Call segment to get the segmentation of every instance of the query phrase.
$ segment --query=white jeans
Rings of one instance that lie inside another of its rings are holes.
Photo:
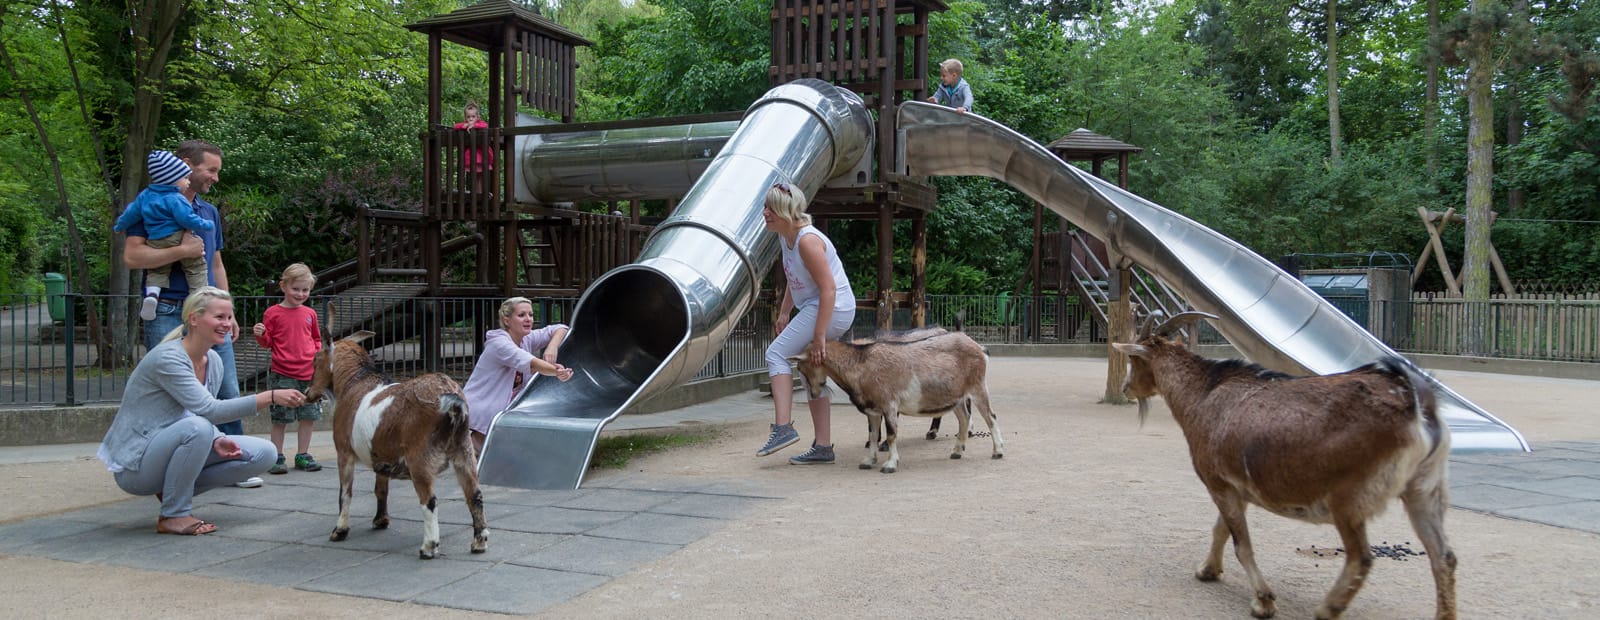
[[[783,330],[772,342],[766,350],[765,359],[768,365],[769,376],[793,374],[788,358],[800,354],[812,340],[817,320],[818,304],[808,304],[800,309]],[[831,340],[840,337],[849,330],[854,321],[855,309],[852,307],[845,311],[835,310],[826,331],[826,338]]]

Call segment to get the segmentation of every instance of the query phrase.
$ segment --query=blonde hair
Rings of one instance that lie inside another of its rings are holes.
[[[516,307],[521,304],[526,304],[530,305],[530,310],[533,304],[529,298],[517,296],[504,300],[499,308],[498,313],[503,328],[504,326],[504,321],[510,318],[514,315]]]
[[[944,61],[939,64],[941,72],[953,74],[959,76],[963,75],[963,64],[958,59],[952,58]]]
[[[302,263],[294,263],[287,267],[282,274],[280,281],[280,285],[286,285],[301,279],[309,279],[314,287],[317,280],[315,275],[308,266]]]
[[[765,198],[765,206],[773,211],[775,215],[795,223],[799,226],[806,226],[812,224],[812,217],[805,212],[807,205],[806,196],[799,188],[787,183],[777,183],[769,188]]]
[[[196,314],[205,312],[213,301],[222,300],[232,303],[232,297],[227,291],[211,286],[205,286],[191,292],[182,306],[180,317],[180,325],[165,336],[161,342],[164,342],[180,338],[187,335],[188,320]]]

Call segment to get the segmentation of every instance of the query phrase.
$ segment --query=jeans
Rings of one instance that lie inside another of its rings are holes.
[[[275,462],[277,451],[271,442],[253,437],[233,438],[241,451],[240,458],[223,460],[213,452],[214,431],[204,419],[191,416],[182,419],[152,435],[137,471],[125,470],[114,475],[115,482],[127,493],[141,496],[162,493],[161,518],[189,516],[194,496],[214,488],[232,484],[263,473]]]
[[[156,319],[143,323],[143,335],[146,351],[153,350],[170,332],[183,324],[181,313],[181,305],[164,300],[157,305]],[[240,393],[233,349],[233,339],[231,335],[228,341],[212,348],[221,358],[223,369],[223,380],[217,396],[221,401],[238,397]],[[243,435],[242,419],[216,426],[220,431],[229,435]]]

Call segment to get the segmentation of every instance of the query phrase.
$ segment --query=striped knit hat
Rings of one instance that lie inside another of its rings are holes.
[[[157,150],[150,153],[147,159],[148,173],[152,184],[173,185],[179,180],[188,176],[191,170],[187,164],[169,151]]]

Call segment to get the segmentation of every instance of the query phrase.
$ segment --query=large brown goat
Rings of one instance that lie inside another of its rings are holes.
[[[1346,561],[1336,583],[1315,614],[1318,619],[1339,617],[1360,589],[1374,561],[1365,526],[1398,496],[1427,554],[1435,582],[1437,618],[1455,619],[1455,556],[1444,535],[1443,521],[1447,505],[1447,459],[1451,437],[1437,414],[1434,395],[1426,379],[1403,360],[1391,358],[1340,374],[1295,378],[1236,360],[1209,360],[1194,354],[1166,334],[1196,319],[1217,317],[1192,311],[1176,316],[1152,332],[1147,328],[1137,343],[1113,345],[1132,357],[1132,370],[1123,388],[1127,396],[1140,400],[1141,421],[1147,412],[1147,398],[1159,394],[1167,404],[1187,440],[1194,468],[1219,510],[1210,551],[1195,574],[1202,581],[1216,581],[1222,573],[1223,544],[1230,538],[1254,592],[1252,615],[1263,619],[1275,614],[1275,598],[1256,564],[1245,518],[1247,502],[1287,518],[1335,525],[1346,552]]]
[[[472,554],[486,551],[488,534],[468,426],[466,401],[459,385],[447,375],[434,373],[395,384],[377,370],[362,342],[374,334],[362,331],[324,347],[314,360],[315,373],[308,391],[308,403],[330,395],[334,398],[334,434],[340,485],[338,522],[329,539],[340,542],[347,537],[356,463],[370,467],[376,474],[375,493],[377,508],[372,523],[375,530],[389,527],[387,504],[390,479],[411,480],[423,512],[423,540],[418,556],[431,560],[438,551],[440,535],[434,486],[437,475],[452,466],[463,493],[473,522]]]

